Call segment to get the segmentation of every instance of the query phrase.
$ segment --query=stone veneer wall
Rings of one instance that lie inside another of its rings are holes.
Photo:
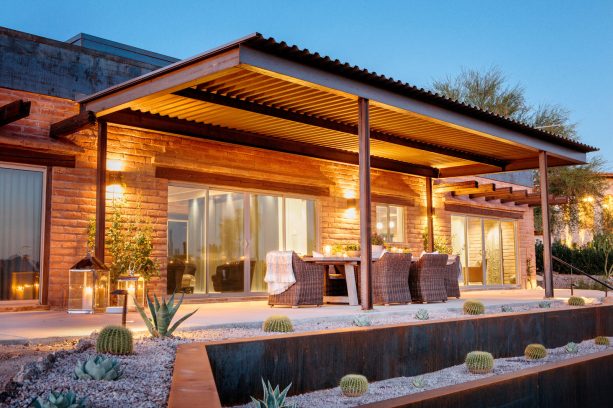
[[[174,167],[268,181],[274,181],[329,188],[330,195],[317,197],[320,246],[359,240],[359,215],[357,210],[348,208],[347,199],[358,197],[358,170],[356,166],[220,143],[120,127],[111,124],[108,128],[108,160],[121,160],[124,166],[123,181],[126,185],[125,194],[129,214],[139,210],[152,221],[154,229],[154,255],[161,267],[160,277],[149,284],[158,294],[165,291],[166,261],[166,227],[168,180],[155,178],[155,166]],[[66,299],[69,267],[85,253],[88,221],[95,216],[96,128],[91,128],[66,137],[59,141],[51,141],[48,137],[49,125],[78,112],[78,105],[68,100],[0,88],[0,105],[20,98],[33,102],[30,117],[0,128],[0,143],[37,147],[56,152],[76,153],[76,168],[52,168],[51,228],[49,283],[49,305],[63,306]],[[423,249],[423,233],[426,227],[425,178],[377,170],[372,170],[372,192],[379,195],[414,199],[415,206],[406,207],[406,247],[418,255]],[[444,209],[444,202],[470,202],[471,206],[522,211],[523,217],[519,222],[520,284],[526,286],[526,258],[534,259],[533,218],[531,209],[510,204],[453,198],[449,194],[437,193],[435,187],[434,202],[435,211],[434,222],[435,233],[450,236],[451,213]],[[107,216],[114,196],[107,193]],[[507,183],[496,182],[500,186],[511,186]],[[487,179],[478,179],[484,183],[492,183]]]

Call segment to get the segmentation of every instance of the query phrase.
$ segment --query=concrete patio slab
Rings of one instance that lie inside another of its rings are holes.
[[[181,325],[181,329],[194,329],[237,326],[251,326],[258,325],[269,316],[275,314],[284,314],[295,320],[322,319],[340,319],[363,313],[359,306],[337,305],[327,305],[315,308],[270,308],[265,301],[246,301],[242,302],[207,303],[203,304],[185,304],[178,313],[178,317],[198,308],[198,312]],[[8,312],[0,314],[0,344],[10,344],[48,342],[53,340],[86,336],[106,325],[121,323],[121,316],[116,314],[107,314],[79,315],[69,314],[64,311],[33,311],[29,312]],[[461,308],[466,299],[477,299],[482,301],[487,308],[506,304],[518,306],[541,301],[544,297],[544,292],[541,288],[532,290],[487,290],[462,292],[462,299],[450,299],[447,303],[416,304],[389,306],[375,306],[374,310],[366,313],[382,313],[386,314],[413,313],[422,308],[431,311],[442,311]],[[128,327],[137,332],[147,330],[137,312],[128,313]],[[575,290],[575,295],[590,298],[597,298],[605,295],[602,291]],[[560,289],[556,291],[556,300],[566,300],[570,295],[570,290]]]

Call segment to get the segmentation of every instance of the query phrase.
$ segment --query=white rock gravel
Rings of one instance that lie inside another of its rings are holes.
[[[594,345],[593,340],[586,340],[578,345],[579,349],[578,353],[572,354],[565,352],[564,347],[549,349],[547,357],[541,360],[529,361],[522,356],[518,357],[496,359],[492,373],[483,375],[471,374],[464,364],[422,375],[425,384],[424,388],[416,388],[413,384],[414,377],[399,377],[371,383],[366,394],[360,397],[352,398],[343,396],[339,387],[304,394],[290,397],[286,400],[290,404],[294,404],[298,407],[324,407],[329,408],[352,407],[420,392],[512,372],[527,368],[538,366],[605,350],[611,347]],[[250,403],[233,408],[244,408],[251,407]],[[613,336],[608,339],[613,343]]]

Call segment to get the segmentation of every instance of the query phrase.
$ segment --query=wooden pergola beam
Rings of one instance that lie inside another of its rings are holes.
[[[556,197],[554,198],[549,200],[549,205],[557,205],[568,204],[569,200],[568,197]],[[528,204],[530,208],[531,207],[537,207],[542,206],[540,202],[536,203],[532,203]]]
[[[83,111],[83,112],[58,122],[51,124],[49,133],[50,137],[56,139],[62,136],[74,133],[83,129],[96,123],[96,115],[91,111]]]
[[[358,153],[337,149],[328,148],[308,143],[293,141],[254,133],[239,131],[218,126],[192,122],[180,119],[165,117],[155,114],[138,112],[129,110],[122,110],[103,117],[110,123],[141,128],[156,131],[240,145],[327,160],[356,165],[360,164]],[[438,169],[380,157],[371,156],[370,163],[373,168],[426,177],[438,177]]]
[[[75,155],[69,155],[29,149],[18,147],[11,145],[7,145],[0,143],[0,161],[19,163],[42,166],[75,168]]]
[[[498,199],[503,196],[513,193],[512,187],[503,187],[501,188],[496,188],[495,191],[489,192],[481,192],[469,194],[469,198],[472,199],[479,198],[483,198],[487,201]]]
[[[17,100],[0,107],[0,127],[26,117],[29,115],[31,106],[31,101]]]
[[[500,198],[501,203],[506,203],[513,202],[520,199],[525,199],[528,195],[528,194],[527,190],[521,190],[519,191],[515,191],[512,193],[506,196]]]
[[[486,184],[479,185],[474,188],[461,188],[451,191],[451,195],[453,196],[472,195],[480,193],[490,193],[496,191],[496,185],[493,183]]]
[[[460,189],[474,189],[478,188],[479,184],[476,180],[465,181],[453,182],[448,182],[440,180],[435,180],[434,185],[436,192],[451,192]]]
[[[283,109],[222,95],[192,88],[188,88],[173,93],[177,96],[247,111],[268,116],[345,133],[358,135],[358,126]],[[372,139],[453,157],[497,166],[504,167],[507,163],[499,159],[455,148],[450,148],[408,137],[398,136],[370,130],[370,138]]]

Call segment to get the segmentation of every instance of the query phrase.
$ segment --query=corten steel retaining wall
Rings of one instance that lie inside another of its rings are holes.
[[[497,358],[522,355],[526,344],[541,343],[549,348],[562,346],[570,341],[578,342],[601,335],[613,335],[613,306],[593,306],[561,310],[549,310],[452,319],[433,322],[419,322],[384,326],[342,329],[330,331],[207,343],[206,348],[219,395],[224,405],[247,402],[249,396],[261,394],[261,378],[270,380],[272,384],[286,385],[292,381],[292,395],[336,386],[340,378],[347,373],[360,373],[375,381],[402,376],[411,376],[434,371],[462,363],[467,352],[474,350],[487,350]]]

